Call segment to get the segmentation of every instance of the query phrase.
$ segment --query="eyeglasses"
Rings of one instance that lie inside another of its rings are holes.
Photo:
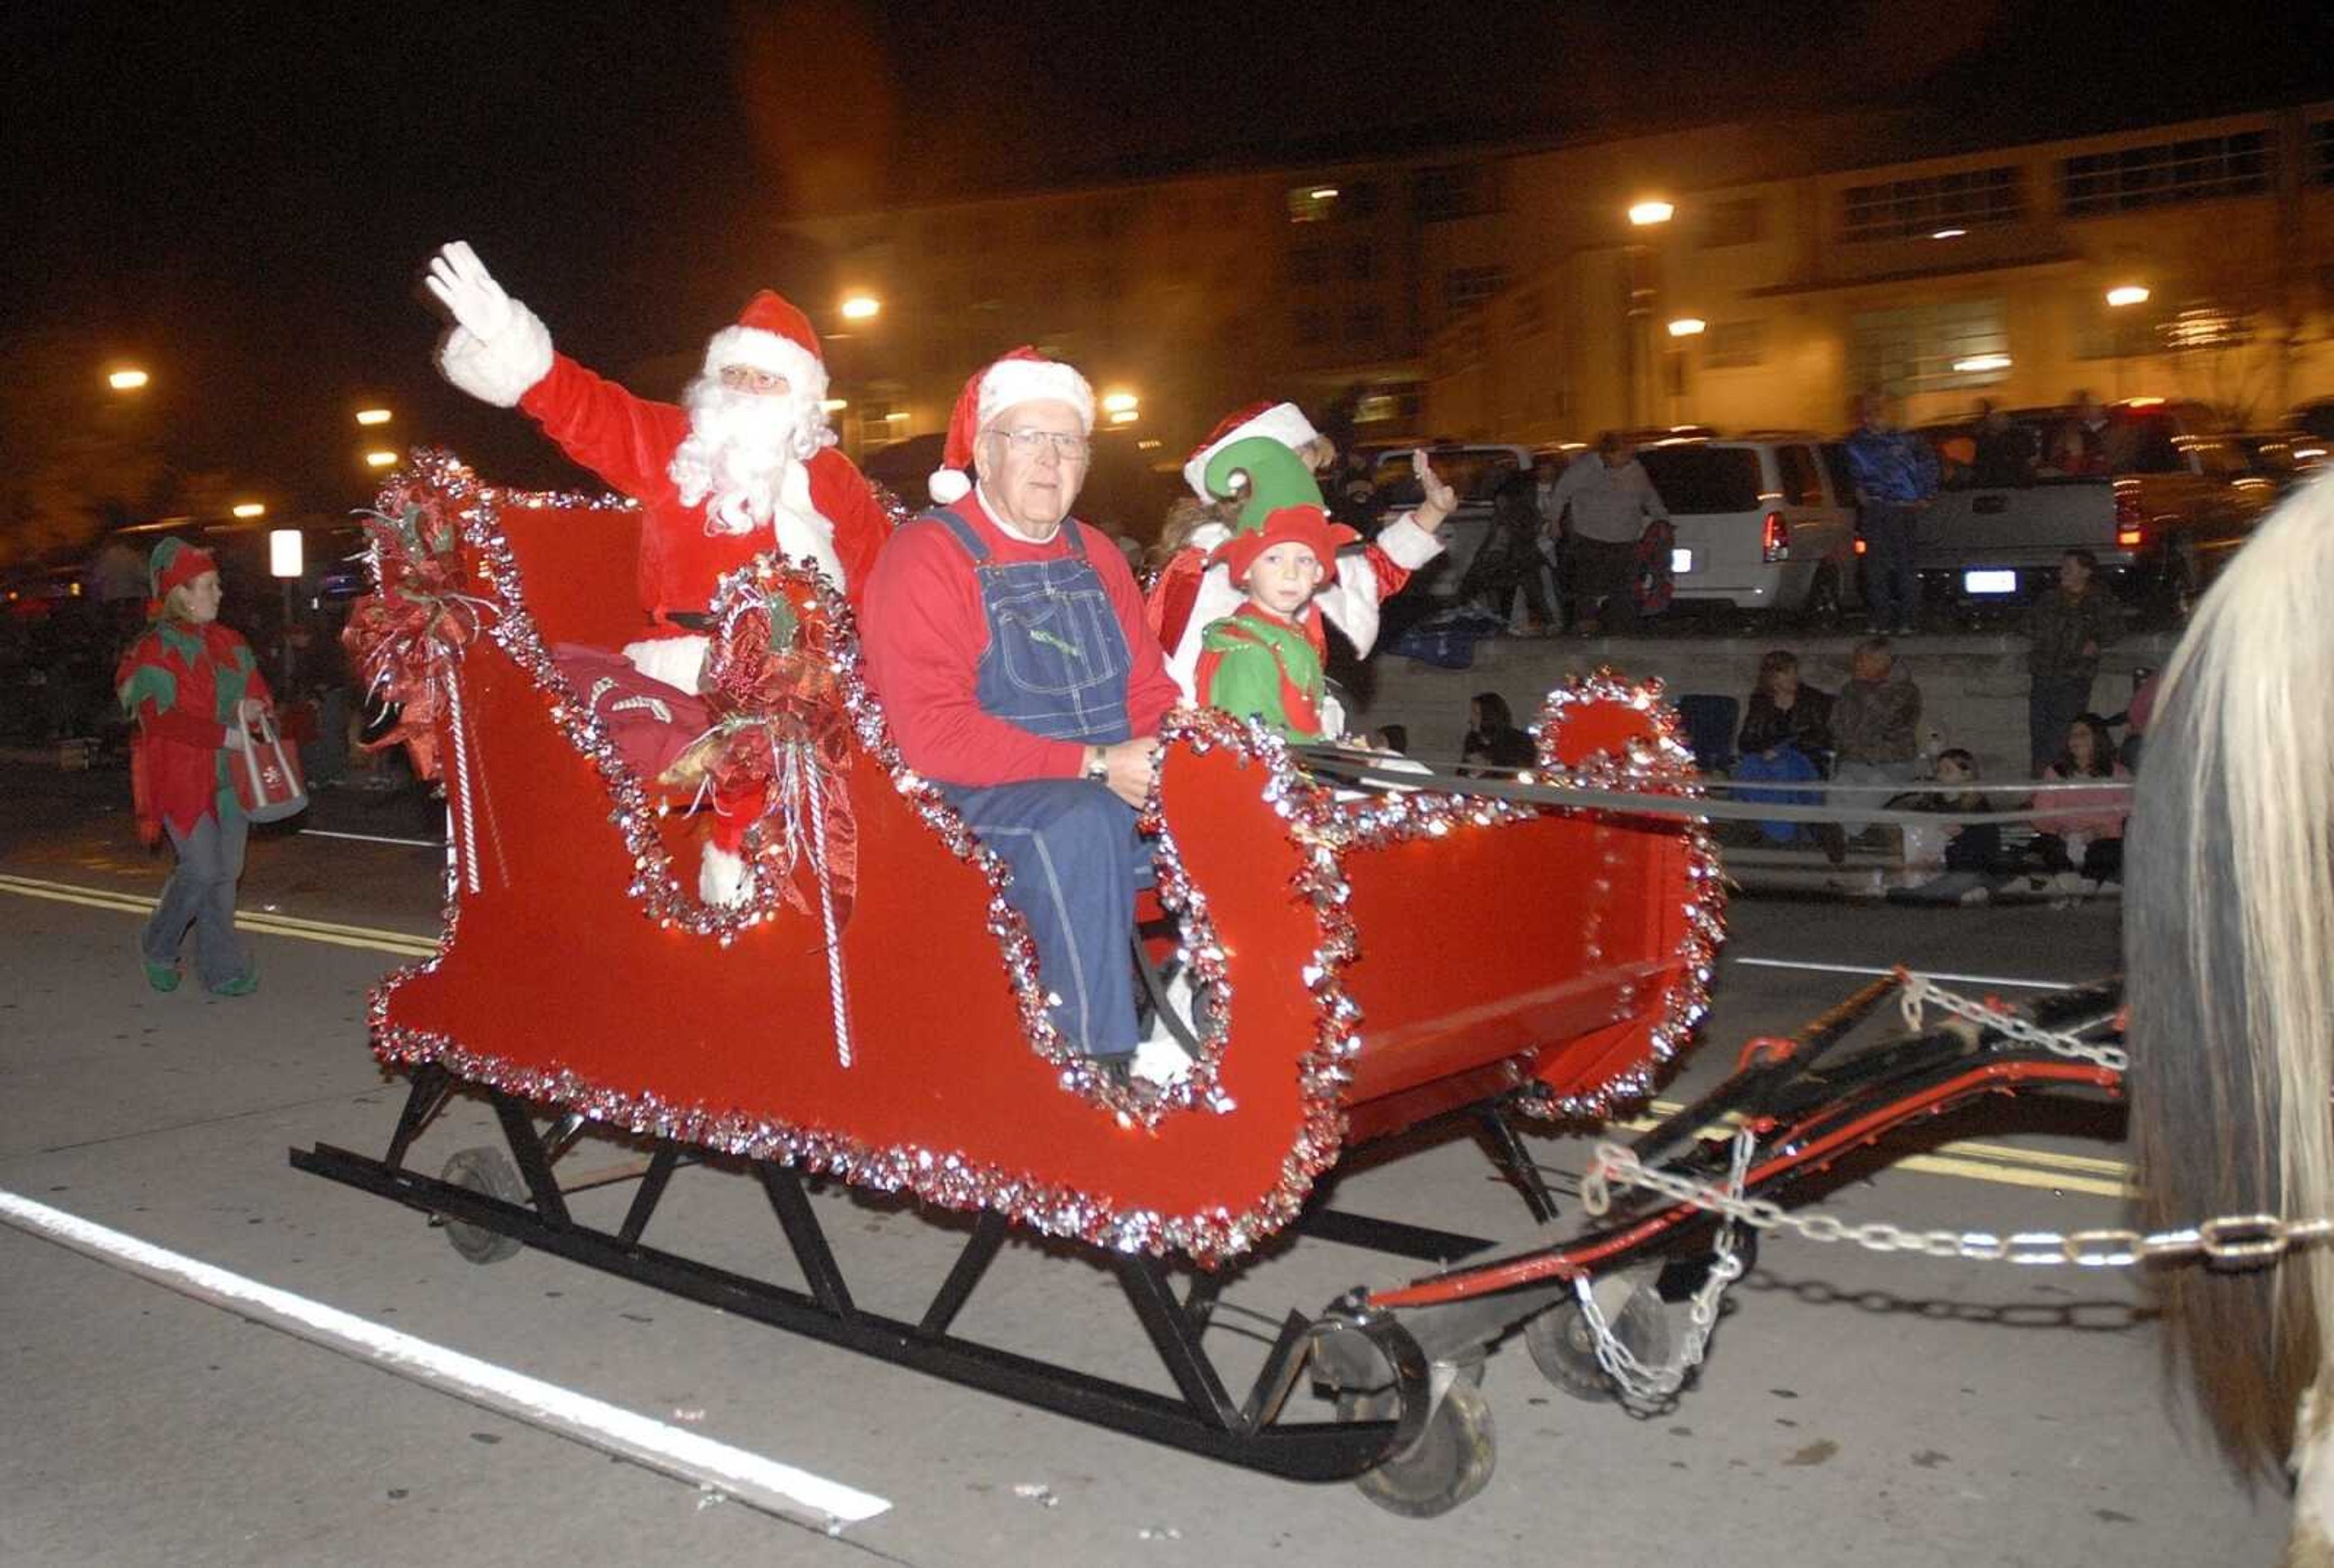
[[[1022,454],[1033,455],[1048,445],[1057,460],[1066,463],[1083,462],[1090,454],[1091,443],[1086,438],[1076,434],[1023,428],[1008,430],[993,429],[986,433],[1005,438],[1012,449]]]
[[[784,392],[790,389],[786,376],[760,368],[743,364],[733,363],[721,366],[717,377],[724,387],[730,390],[765,395]]]

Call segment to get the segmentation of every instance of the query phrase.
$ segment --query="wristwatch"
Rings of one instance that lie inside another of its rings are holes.
[[[1081,774],[1085,780],[1106,785],[1111,778],[1107,753],[1100,746],[1088,746]]]

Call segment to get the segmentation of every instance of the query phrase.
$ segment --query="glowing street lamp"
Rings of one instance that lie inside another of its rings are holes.
[[[1108,392],[1102,398],[1101,406],[1105,412],[1113,415],[1136,410],[1139,406],[1139,397],[1133,392],[1121,390]]]
[[[2106,292],[2105,300],[2110,307],[2121,308],[2145,303],[2151,298],[2151,291],[2144,285],[2130,284],[2112,287]]]
[[[1965,236],[1967,230],[1961,227],[1945,227],[1933,232],[1931,236],[1933,240],[1947,240]]]
[[[149,375],[145,370],[134,367],[123,367],[111,371],[107,378],[109,386],[114,390],[124,391],[141,390],[149,384]]]
[[[393,417],[391,410],[377,407],[360,409],[355,414],[355,422],[362,427],[373,427],[390,423]]]
[[[1627,209],[1628,221],[1635,226],[1649,226],[1667,223],[1673,217],[1675,209],[1673,204],[1666,200],[1658,198],[1646,198],[1631,205]]]
[[[881,302],[873,296],[862,293],[847,296],[842,303],[840,309],[842,316],[848,321],[860,322],[873,319],[881,312]]]
[[[372,449],[364,453],[364,461],[369,467],[384,468],[393,466],[397,460],[397,452],[390,449]]]
[[[1982,373],[2006,370],[2011,368],[2012,361],[2011,355],[2001,353],[1986,353],[1958,359],[1952,362],[1952,370],[1957,373]]]
[[[232,515],[238,519],[252,519],[265,515],[266,508],[264,504],[256,502],[245,502],[235,505],[231,509]]]
[[[1671,320],[1667,324],[1667,332],[1671,337],[1681,339],[1703,333],[1708,324],[1702,318],[1683,317]]]
[[[1133,408],[1127,408],[1108,412],[1108,422],[1114,426],[1123,426],[1132,424],[1139,418],[1139,410]]]

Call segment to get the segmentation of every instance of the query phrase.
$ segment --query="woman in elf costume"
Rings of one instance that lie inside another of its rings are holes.
[[[231,996],[256,990],[256,974],[234,930],[234,901],[249,829],[231,780],[229,753],[246,745],[243,720],[266,711],[271,696],[246,639],[217,621],[222,591],[216,563],[207,552],[168,538],[154,550],[149,565],[149,627],[126,650],[116,674],[117,698],[138,723],[132,753],[133,795],[140,839],[151,847],[168,831],[178,861],[140,939],[146,978],[159,992],[178,985],[178,952],[189,924],[195,929],[197,974],[210,992]]]
[[[1208,489],[1219,497],[1240,499],[1237,527],[1207,558],[1210,570],[1220,564],[1247,598],[1238,610],[1209,623],[1201,633],[1195,680],[1201,701],[1239,717],[1257,718],[1291,741],[1309,744],[1335,738],[1325,721],[1322,613],[1315,596],[1336,574],[1338,548],[1358,537],[1351,529],[1328,522],[1317,486],[1303,460],[1280,442],[1265,436],[1235,441],[1210,459],[1204,475]]]

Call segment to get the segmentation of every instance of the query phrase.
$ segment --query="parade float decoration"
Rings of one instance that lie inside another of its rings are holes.
[[[1085,1419],[1290,1477],[1349,1479],[1397,1512],[1440,1513],[1484,1485],[1493,1448],[1478,1378],[1488,1347],[1520,1326],[1542,1370],[1577,1393],[1646,1395],[1664,1299],[1709,1303],[1742,1260],[1708,1203],[1647,1188],[1585,1236],[1555,1235],[1556,1198],[1517,1130],[1528,1119],[1588,1128],[1644,1105],[1704,1015],[1724,902],[1700,784],[1660,688],[1602,671],[1551,693],[1538,717],[1538,765],[1495,779],[1380,771],[1365,754],[1297,746],[1217,712],[1177,710],[1144,821],[1156,864],[1128,950],[1154,1006],[1199,998],[1175,1023],[1195,1065],[1170,1088],[1115,1081],[1071,1049],[1051,1026],[1027,928],[1003,895],[1007,874],[933,785],[902,763],[860,661],[850,610],[815,574],[767,556],[722,582],[705,691],[652,773],[559,649],[622,647],[639,630],[626,580],[640,513],[613,498],[506,492],[442,454],[422,454],[384,495],[373,526],[377,593],[352,621],[351,646],[373,688],[404,704],[397,735],[432,772],[450,757],[448,896],[438,952],[386,977],[369,1000],[373,1051],[411,1086],[385,1156],[304,1148],[294,1163],[446,1219],[458,1246],[481,1260],[531,1244],[739,1313]],[[2043,1050],[2001,1021],[1914,1035],[1878,1064],[1815,1067],[1879,994],[1871,988],[1792,1042],[1762,1042],[1725,1091],[1639,1140],[1647,1164],[1746,1202],[1808,1177],[1895,1122],[2028,1080],[2113,1085],[2105,1070]],[[968,1340],[951,1326],[1002,1244],[1016,1229],[1058,1240],[1114,1274],[1174,1382],[1172,1396]],[[1540,1229],[1517,1244],[1347,1212],[1326,1190],[1354,1150],[1437,1122],[1472,1130]],[[1288,1316],[1247,1390],[1229,1390],[1204,1343],[1210,1302],[1263,1244],[1291,1234],[1354,1243],[1433,1271]],[[962,1251],[918,1320],[892,1319],[856,1303],[803,1184],[813,1176],[974,1217]],[[803,1275],[803,1288],[749,1278],[649,1246],[642,1236],[684,1167],[740,1171],[765,1189]],[[706,813],[745,813],[754,895],[737,908],[704,904],[677,871]],[[578,1219],[560,1163],[587,1134],[632,1147],[635,1198],[614,1230]],[[458,1091],[491,1102],[509,1149],[461,1150],[433,1177],[412,1156]],[[1702,1127],[1729,1108],[1752,1118],[1760,1158]],[[2061,1027],[2091,1028],[2113,1010],[2088,993],[2054,1003]],[[1296,1390],[1309,1380],[1330,1419],[1293,1419]]]

